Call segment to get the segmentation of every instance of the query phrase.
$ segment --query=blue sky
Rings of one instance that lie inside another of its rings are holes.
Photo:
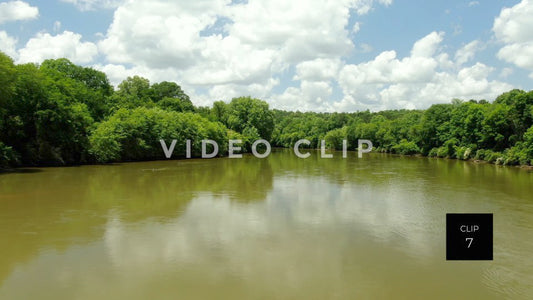
[[[376,110],[404,108],[425,108],[434,103],[447,103],[453,98],[493,100],[497,95],[512,88],[531,89],[533,77],[533,3],[528,0],[474,1],[341,0],[335,1],[303,0],[299,1],[265,0],[234,1],[226,0],[173,1],[151,0],[125,1],[119,0],[63,0],[59,1],[0,1],[0,48],[18,63],[39,62],[48,58],[66,57],[76,63],[104,71],[115,85],[128,76],[139,75],[154,81],[174,81],[181,85],[197,105],[208,105],[217,100],[229,101],[232,97],[248,95],[266,100],[273,107],[292,110],[334,111]]]

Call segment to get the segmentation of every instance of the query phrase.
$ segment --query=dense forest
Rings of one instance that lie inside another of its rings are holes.
[[[199,156],[202,138],[218,141],[221,155],[227,152],[227,139],[242,139],[244,151],[249,151],[252,142],[260,138],[268,139],[274,147],[291,147],[297,140],[305,138],[311,141],[311,147],[317,147],[323,138],[329,148],[341,149],[343,139],[347,139],[350,149],[354,150],[360,137],[373,142],[376,151],[408,155],[419,154],[429,156],[463,159],[476,159],[504,165],[533,165],[533,91],[512,90],[497,97],[494,102],[452,99],[450,104],[436,104],[425,110],[391,110],[378,112],[324,113],[271,110],[266,102],[248,97],[235,98],[229,103],[218,101],[211,107],[195,107],[181,87],[173,82],[150,83],[147,79],[136,76],[127,78],[114,89],[105,74],[94,69],[75,65],[66,59],[47,60],[40,64],[15,64],[11,58],[0,52],[0,167],[48,165],[63,165],[104,162],[158,159],[165,158],[158,140],[178,139],[174,157],[185,156],[185,139],[192,139],[192,155]]]

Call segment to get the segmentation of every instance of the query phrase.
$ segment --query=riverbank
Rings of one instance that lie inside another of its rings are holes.
[[[173,157],[169,159],[164,157],[153,159],[148,159],[130,160],[102,163],[94,161],[90,163],[76,164],[52,164],[32,165],[28,165],[8,168],[4,167],[0,167],[0,174],[5,173],[27,173],[38,172],[38,168],[70,167],[77,167],[89,165],[119,165],[123,163],[142,162],[174,161],[197,159],[215,159],[227,157],[220,155],[212,158],[203,158],[200,156],[194,156],[190,158],[182,157]],[[460,159],[447,157],[429,156],[425,156],[421,154],[401,154],[379,151],[373,151],[367,154],[383,154],[401,157],[411,157],[437,159],[463,161],[475,164],[484,164],[505,167],[511,167],[531,171],[533,171],[533,166],[529,165],[508,165],[496,163],[496,161],[491,162],[489,161],[471,158],[467,159]],[[280,147],[272,147],[272,152],[285,151],[290,151],[290,148]],[[316,148],[306,149],[302,149],[302,152],[309,151],[320,152],[322,149]],[[337,151],[329,149],[328,148],[327,153],[337,153],[337,155],[342,156],[343,151]],[[349,150],[347,155],[357,157],[358,152]],[[252,153],[244,152],[243,155],[252,155]]]

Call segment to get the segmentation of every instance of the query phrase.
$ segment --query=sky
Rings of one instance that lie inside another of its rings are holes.
[[[250,96],[267,101],[272,108],[319,112],[398,109],[424,109],[435,103],[449,103],[453,98],[494,100],[499,94],[514,88],[531,90],[533,85],[533,0],[446,1],[404,0],[183,0],[172,1],[151,0],[52,0],[48,1],[0,1],[0,50],[12,57],[15,63],[39,63],[46,59],[66,57],[74,63],[104,71],[115,86],[128,77],[136,75],[148,78],[150,82],[173,81],[180,85],[196,105],[210,105],[217,100],[230,101],[233,97]]]

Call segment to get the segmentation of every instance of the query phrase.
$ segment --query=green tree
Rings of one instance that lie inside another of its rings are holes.
[[[195,110],[194,106],[189,97],[181,88],[180,86],[173,82],[162,81],[164,82],[153,84],[151,88],[152,90],[152,101],[156,103],[156,107],[157,106],[163,109],[171,110],[180,112],[193,111]]]
[[[238,132],[243,132],[246,127],[254,127],[262,138],[270,140],[274,126],[273,116],[269,108],[268,104],[264,101],[247,97],[242,97],[238,98],[234,98],[230,103],[228,107],[229,116],[227,122],[229,128]]]
[[[130,109],[143,106],[146,107],[153,107],[154,105],[152,100],[153,96],[153,89],[151,89],[149,80],[138,76],[132,76],[134,77],[129,77],[118,85],[118,90],[109,99],[111,112],[115,111],[120,108],[130,108]]]
[[[343,140],[347,140],[347,133],[346,135],[347,127],[343,127],[341,128],[333,129],[326,134],[324,139],[327,147],[337,150],[342,150],[343,144]]]
[[[6,132],[10,126],[9,122],[10,114],[8,107],[13,106],[13,97],[15,93],[16,69],[12,59],[0,51],[0,167],[4,167],[14,162],[14,152],[11,147],[6,145],[1,141],[6,141]]]
[[[510,106],[510,120],[513,124],[514,134],[509,139],[511,143],[521,140],[523,135],[533,123],[533,116],[530,111],[533,107],[533,91],[527,92],[515,89],[501,95],[495,99],[495,103]]]
[[[152,88],[152,99],[154,102],[158,102],[166,97],[171,98],[176,98],[181,100],[192,104],[189,97],[181,88],[177,83],[164,81],[159,83],[154,83],[151,88]]]
[[[61,59],[52,59],[46,60],[41,64],[40,69],[46,76],[51,78],[61,89],[61,93],[69,96],[74,101],[86,104],[92,118],[97,121],[102,120],[107,114],[109,110],[108,98],[112,95],[113,89],[105,73],[90,68],[78,66],[69,61],[68,59],[63,58]]]
[[[221,101],[215,101],[213,104],[212,110],[211,110],[213,117],[213,119],[218,121],[226,125],[227,127],[228,123],[228,106],[225,102]]]
[[[198,156],[201,152],[201,139],[214,139],[219,145],[221,154],[227,150],[227,129],[220,123],[211,122],[196,114],[167,111],[156,108],[139,107],[132,110],[122,108],[118,110],[107,120],[99,124],[90,137],[90,152],[101,162],[113,161],[159,159],[164,158],[164,153],[159,142],[160,138],[165,140],[169,146],[172,139],[176,139],[175,157],[184,156],[186,139],[191,139],[193,154]]]
[[[451,138],[450,127],[451,111],[452,113],[453,106],[449,104],[435,104],[426,110],[423,115],[420,126],[420,147],[423,153],[426,154],[433,148],[441,146],[446,141]]]

